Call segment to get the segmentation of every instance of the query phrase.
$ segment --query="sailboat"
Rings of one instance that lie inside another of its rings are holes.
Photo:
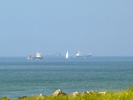
[[[66,59],[68,59],[68,50],[66,54]]]

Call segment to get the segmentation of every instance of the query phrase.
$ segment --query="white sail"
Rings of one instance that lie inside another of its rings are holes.
[[[67,50],[66,57],[67,59],[68,57],[68,52]]]

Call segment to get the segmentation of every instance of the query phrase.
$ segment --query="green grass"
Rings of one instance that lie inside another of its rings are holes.
[[[71,97],[67,95],[63,96],[58,96],[54,97],[51,95],[44,98],[38,97],[32,96],[34,97],[28,97],[20,100],[133,100],[133,88],[131,88],[131,89],[114,92],[110,91],[105,92],[107,93],[105,94],[100,94],[97,92],[91,93],[84,95],[80,95],[76,97]],[[19,100],[17,99],[9,99],[12,100]],[[4,100],[8,100],[6,99],[1,99]]]

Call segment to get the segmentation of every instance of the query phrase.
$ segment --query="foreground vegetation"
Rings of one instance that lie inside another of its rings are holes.
[[[18,100],[133,100],[133,88],[132,88],[128,90],[119,91],[115,92],[111,91],[105,92],[96,92],[98,91],[94,92],[93,91],[91,92],[86,92],[84,91],[80,93],[76,92],[73,93],[68,95],[68,94],[65,93],[59,90],[56,91],[56,92],[49,96],[44,96],[46,95],[40,94],[37,98],[36,96],[30,97],[26,97],[26,96],[18,98],[18,99],[11,99],[6,97],[1,98],[0,100],[10,100],[8,99],[12,100],[16,100],[20,99]]]

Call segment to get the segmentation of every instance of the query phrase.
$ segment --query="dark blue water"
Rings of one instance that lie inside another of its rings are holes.
[[[133,57],[92,57],[84,59],[85,58],[72,58],[68,59],[60,58],[45,58],[41,60],[27,60],[26,57],[11,57],[7,58],[5,57],[1,57],[0,60],[0,97],[2,97],[6,96],[12,98],[16,98],[22,96],[34,96],[32,95],[38,96],[41,92],[45,95],[49,95],[56,91],[57,89],[61,89],[64,92],[69,94],[76,91],[80,92],[83,91],[96,91],[94,90],[106,91],[111,88],[111,89],[118,90],[129,88],[133,85]]]

